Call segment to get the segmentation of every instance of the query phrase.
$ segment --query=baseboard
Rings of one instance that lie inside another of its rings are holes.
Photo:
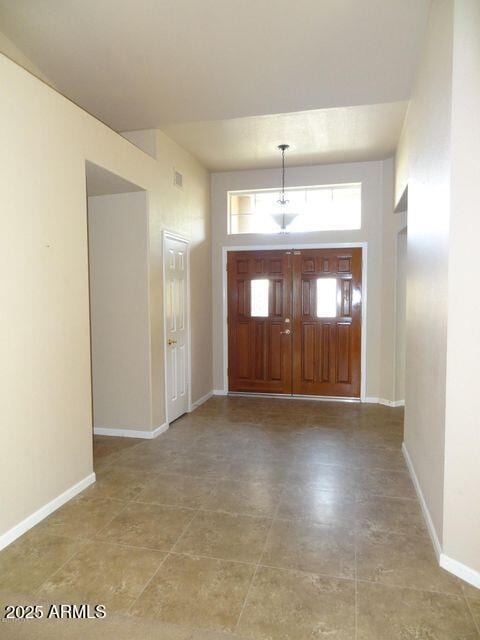
[[[403,400],[399,400],[393,401],[385,399],[380,399],[379,402],[380,404],[394,408],[399,407],[404,407],[405,405],[405,401]]]
[[[41,521],[66,503],[93,483],[96,479],[95,473],[91,473],[79,482],[72,486],[42,507],[13,527],[8,531],[0,536],[0,550],[4,548],[13,542],[22,535]]]
[[[442,548],[425,500],[411,459],[405,444],[404,442],[402,445],[402,452],[404,456],[415,490],[417,494],[429,534],[431,538],[435,553],[439,562],[442,555]]]
[[[401,407],[405,406],[405,401],[401,400],[393,401],[377,397],[366,397],[359,400],[364,403],[379,404],[391,407]],[[328,397],[306,396],[296,397],[302,399],[337,401],[345,401],[350,402],[354,401],[358,402],[358,399],[354,398]],[[243,394],[240,392],[233,392],[232,395],[242,395],[251,396],[256,395],[259,397],[285,397],[292,398],[292,396],[288,395],[281,396],[280,394],[267,394],[263,393],[261,394],[247,393]],[[218,389],[213,391],[211,395],[225,396],[230,394],[228,391]]]
[[[162,433],[166,431],[169,427],[168,423],[163,423],[163,424],[151,431],[117,428],[112,428],[94,427],[93,431],[94,435],[110,436],[125,437],[147,439],[153,439]]]
[[[480,589],[480,572],[476,571],[441,552],[439,562],[441,567],[468,583],[479,589]]]
[[[394,401],[383,398],[366,398],[365,401],[371,403],[377,403],[386,406],[394,408],[397,407],[401,407],[405,406],[405,401],[403,400],[398,400]]]
[[[191,404],[189,411],[190,412],[194,411],[196,409],[212,397],[215,393],[214,391],[210,391],[210,392],[206,394]]]

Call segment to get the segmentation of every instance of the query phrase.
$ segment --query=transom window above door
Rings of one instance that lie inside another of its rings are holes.
[[[285,189],[285,195],[288,202],[284,207],[279,206],[280,190],[233,191],[228,194],[229,234],[275,234],[281,231],[283,222],[288,233],[297,233],[319,231],[361,229],[361,183]],[[282,222],[282,214],[286,215]]]

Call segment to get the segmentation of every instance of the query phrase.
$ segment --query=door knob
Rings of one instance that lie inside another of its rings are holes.
[[[281,334],[288,335],[292,334],[291,333],[291,330],[289,329],[285,329],[287,330],[281,331]]]
[[[171,346],[177,344],[177,340],[172,339],[168,339],[168,345]]]

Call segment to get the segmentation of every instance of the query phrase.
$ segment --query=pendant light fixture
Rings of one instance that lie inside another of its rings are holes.
[[[285,196],[285,151],[289,148],[289,144],[280,144],[277,148],[281,151],[282,157],[282,184],[280,198],[277,202],[279,206],[279,211],[271,214],[271,216],[280,228],[280,233],[288,233],[287,229],[291,223],[297,216],[299,214],[288,211],[289,201]]]

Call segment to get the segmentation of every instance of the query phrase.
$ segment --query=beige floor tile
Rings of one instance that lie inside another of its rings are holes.
[[[475,587],[472,585],[463,581],[460,581],[461,583],[462,590],[465,596],[471,599],[478,600],[480,600],[480,588]]]
[[[143,547],[167,551],[171,549],[193,517],[195,512],[191,510],[160,506],[159,505],[132,502],[99,533],[99,540],[139,547]]]
[[[219,559],[232,560],[255,563],[259,560],[271,523],[271,519],[212,512],[199,512],[188,529],[175,547],[175,552],[214,557]]]
[[[143,620],[125,613],[119,612],[115,613],[110,610],[106,618],[94,620],[70,619],[43,618],[26,622],[9,621],[0,623],[0,637],[4,640],[208,640],[229,640],[233,638],[239,640],[238,636],[227,634],[209,632],[211,637],[198,633],[190,627],[161,623],[157,620]],[[45,612],[50,608],[51,600],[30,595],[0,589],[0,611],[4,611],[5,604],[26,605],[34,603],[43,606]]]
[[[353,453],[354,462],[357,467],[371,468],[375,468],[388,470],[407,471],[405,460],[401,451],[400,447],[393,448],[381,447],[356,447]]]
[[[296,447],[301,451],[315,450],[327,446],[334,446],[346,448],[349,447],[353,449],[355,445],[354,435],[354,431],[349,428],[342,429],[336,428],[321,428],[307,427],[297,431],[295,441]]]
[[[370,530],[389,531],[408,534],[415,531],[426,534],[426,525],[418,501],[414,499],[402,498],[391,498],[379,496],[372,496],[357,501],[355,508],[355,521],[356,529],[361,532]]]
[[[309,427],[326,428],[347,429],[351,427],[352,423],[352,418],[349,416],[335,415],[331,415],[315,416],[311,416],[307,417],[305,424]]]
[[[301,486],[297,485],[287,485],[282,495],[277,516],[284,519],[291,519],[306,518],[321,524],[326,524],[347,527],[353,530],[355,521],[355,503],[354,499],[334,491],[326,491],[317,484],[313,483]]]
[[[84,542],[70,538],[49,535],[35,528],[25,534],[0,553],[0,589],[6,589],[20,592],[33,593],[51,575],[58,569],[73,555],[83,547]],[[1,621],[0,623],[0,638],[1,636]]]
[[[139,469],[130,469],[118,467],[116,463],[104,470],[100,470],[97,474],[97,481],[87,490],[86,495],[101,498],[110,498],[124,501],[128,501],[133,499],[142,491],[149,481],[155,478],[157,474]]]
[[[400,471],[377,469],[359,469],[357,478],[358,482],[356,489],[356,496],[360,498],[376,495],[388,497],[409,498],[416,499],[415,491],[408,472]]]
[[[458,580],[451,574],[439,567],[432,545],[427,533],[420,534],[413,532],[407,535],[386,531],[366,531],[357,533],[357,579],[383,583],[387,585],[405,587],[456,594],[461,594],[461,589]]]
[[[206,502],[206,508],[211,510],[250,515],[256,515],[268,517],[273,515],[279,502],[283,488],[282,485],[266,482],[245,482],[229,479],[220,480]]]
[[[236,624],[248,590],[254,570],[254,566],[241,563],[178,555],[170,555],[165,561],[160,569],[132,609],[132,615],[156,619],[166,622],[187,625],[203,629],[232,631]]]
[[[317,485],[318,489],[335,492],[335,494],[353,497],[358,486],[358,470],[353,468],[342,466],[326,464],[306,464],[297,467],[290,475],[290,479],[293,483],[301,485],[309,483],[313,483]]]
[[[233,478],[240,481],[261,482],[268,483],[273,485],[285,483],[288,478],[290,470],[289,465],[279,464],[277,460],[269,461],[247,458],[240,457],[232,460],[231,466],[229,472],[229,477]]]
[[[370,448],[375,447],[400,448],[403,441],[403,433],[399,431],[387,431],[382,429],[370,428],[354,429],[354,440],[356,445],[360,447],[366,447]]]
[[[306,465],[317,464],[322,464],[352,467],[359,466],[357,460],[355,448],[351,444],[347,443],[329,441],[325,443],[316,443],[315,445],[298,448],[296,453],[295,464],[295,468],[301,468]]]
[[[252,640],[251,637],[240,636],[236,633],[222,632],[216,632],[209,630],[194,630],[192,634],[188,636],[188,640]],[[168,640],[176,640],[174,639],[168,638]]]
[[[260,437],[246,444],[237,446],[235,452],[236,458],[243,460],[264,461],[279,465],[292,465],[295,457],[295,451],[289,442],[279,442],[263,441]]]
[[[355,573],[355,546],[354,533],[346,529],[316,524],[305,520],[296,521],[288,520],[276,520],[273,525],[268,537],[264,552],[260,564],[321,574],[334,577],[353,578]]]
[[[116,456],[114,464],[115,468],[120,469],[128,469],[134,472],[151,473],[169,472],[174,466],[176,460],[181,453],[160,449],[152,446],[151,449],[134,449],[123,451],[118,454],[113,454]]]
[[[98,603],[105,604],[108,613],[128,610],[157,569],[166,555],[152,550],[128,548],[113,544],[89,543],[57,572],[45,582],[39,592],[39,596],[54,602]]]
[[[179,474],[159,474],[145,484],[144,489],[136,496],[135,501],[181,507],[198,508],[204,505],[206,500],[215,486],[215,480]]]
[[[230,434],[217,433],[215,434],[201,436],[197,438],[188,451],[197,456],[216,456],[230,459],[236,456],[239,446],[243,446],[244,442],[239,442],[234,436],[230,437]]]
[[[169,438],[168,431],[157,438],[150,440],[144,441],[134,449],[134,453],[139,456],[144,456],[163,460],[165,458],[171,455],[179,455],[191,449],[198,436],[189,431],[189,438],[185,437],[181,437]]]
[[[358,605],[357,630],[359,640],[478,640],[478,634],[463,597],[452,596],[409,589],[399,589],[359,582],[357,586]]]
[[[94,436],[93,441],[93,447],[94,459],[97,460],[110,455],[111,454],[138,445],[138,441],[135,439],[111,436]]]
[[[311,574],[293,572],[263,567],[259,567],[248,596],[238,627],[238,633],[260,640],[310,640],[323,638],[331,640],[353,640],[355,636],[355,590],[353,581],[321,577]]]
[[[439,568],[401,452],[403,410],[373,405],[238,397],[211,399],[198,410],[179,419],[156,440],[139,442],[124,438],[94,437],[97,483],[0,554],[0,587],[31,594],[45,582],[49,599],[102,600],[111,603],[110,630],[90,632],[95,640],[114,638],[208,640],[246,637],[250,640],[321,638],[340,640],[354,637],[354,560],[356,551],[359,594],[358,640],[480,640],[472,620],[480,627],[480,593]],[[53,640],[59,626],[42,626],[34,638]],[[130,614],[122,614],[140,594],[133,611],[144,616],[141,620]],[[154,574],[166,552],[174,548],[162,567]],[[70,620],[63,627],[77,640]],[[263,556],[252,584],[253,573],[258,557]],[[32,628],[16,624],[18,632]],[[238,629],[236,625],[245,602]]]
[[[125,507],[125,503],[115,500],[94,497],[88,491],[84,494],[75,498],[52,514],[38,525],[38,529],[46,533],[77,538],[91,538],[119,513]]]
[[[173,472],[188,475],[202,477],[209,477],[213,479],[227,475],[230,469],[231,459],[223,456],[214,454],[196,454],[192,449],[190,451],[178,456],[168,468]]]

